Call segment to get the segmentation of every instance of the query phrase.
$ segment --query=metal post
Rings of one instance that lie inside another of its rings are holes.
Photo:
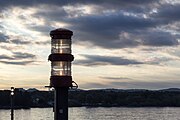
[[[11,97],[11,120],[14,120],[14,105],[13,98],[14,98],[12,94]]]
[[[68,89],[70,88],[66,87],[62,87],[64,88],[57,87],[59,88],[55,88],[55,92],[54,105],[54,120],[68,120]]]
[[[11,87],[11,95],[10,93],[11,99],[11,120],[14,120],[14,87]]]

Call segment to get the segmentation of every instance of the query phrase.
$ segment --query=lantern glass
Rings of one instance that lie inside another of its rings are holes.
[[[51,46],[52,44],[51,53],[68,54],[71,54],[71,39],[52,39]]]
[[[71,76],[71,62],[65,61],[55,61],[51,63],[51,75],[54,76]]]

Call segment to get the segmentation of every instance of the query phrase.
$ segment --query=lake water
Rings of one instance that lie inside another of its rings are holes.
[[[102,107],[92,108],[80,107],[76,107],[78,108],[69,108],[69,120],[180,120],[180,108],[167,107],[157,108],[150,107],[136,108],[128,108],[114,107],[106,108]],[[53,117],[53,109],[51,108],[31,108],[33,109],[23,110],[25,109],[15,110],[15,120],[54,120]],[[0,120],[10,120],[10,110],[0,110]]]

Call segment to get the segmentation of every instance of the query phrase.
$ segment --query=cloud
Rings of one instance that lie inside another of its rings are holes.
[[[14,60],[12,59],[14,58],[7,55],[0,55],[0,59]]]
[[[26,40],[27,41],[24,41],[20,39],[12,39],[14,40],[10,40],[10,43],[18,44],[23,45],[31,44],[31,42]]]
[[[24,45],[28,45],[33,44],[31,45],[35,44],[40,45],[45,45],[50,44],[50,40],[42,41],[34,41],[30,40],[26,35],[26,37],[22,36],[16,36],[8,35],[1,33],[0,34],[0,43],[7,43],[7,46],[2,46],[1,44],[1,48],[7,49],[8,50],[12,50],[13,48],[12,46],[10,49],[10,45],[14,44],[15,45],[22,45],[20,46]],[[50,28],[49,31],[46,29],[42,31],[39,29],[37,29],[37,30],[42,32],[47,32],[46,35],[47,35],[47,33],[49,34]],[[44,34],[46,33],[44,33],[42,33]]]
[[[157,31],[156,28],[165,24],[162,20],[157,19],[168,11],[171,13],[177,10],[178,12],[178,7],[172,9],[171,11],[170,7],[166,9],[160,7],[164,5],[159,4],[158,0],[126,0],[128,1],[121,0],[117,1],[97,0],[89,0],[85,1],[81,0],[76,1],[72,0],[68,1],[59,1],[55,0],[49,1],[45,0],[44,2],[33,0],[32,2],[20,0],[15,3],[11,6],[20,6],[18,7],[26,6],[40,8],[35,10],[37,11],[28,18],[36,18],[43,19],[45,24],[30,24],[26,25],[27,29],[40,32],[44,35],[48,34],[50,30],[54,29],[56,26],[52,23],[64,23],[66,26],[74,31],[75,35],[74,43],[77,44],[80,42],[88,42],[94,45],[109,49],[114,49],[131,47],[144,46],[169,46],[178,45],[177,37],[170,33],[163,31]],[[150,8],[155,8],[158,6],[154,4],[159,5],[158,12],[153,14],[149,16]],[[12,4],[8,0],[2,4],[6,5]],[[138,8],[142,9],[138,12],[132,12],[137,10]],[[82,5],[86,5],[87,8],[83,8]],[[22,17],[23,20],[27,18]],[[130,37],[125,36],[124,33]],[[47,9],[44,11],[41,9]]]
[[[90,55],[81,55],[83,56],[87,59],[83,60],[76,60],[74,63],[74,64],[88,66],[92,66],[107,65],[129,65],[144,64],[141,62],[139,62],[135,60],[131,60],[120,57],[108,56],[91,55]]]
[[[13,55],[9,56],[11,55],[0,55],[0,63],[8,64],[19,65],[25,65],[35,62],[36,56],[32,54],[28,53],[17,52],[13,52]]]
[[[154,65],[163,66],[167,66],[168,62],[178,61],[179,59],[178,57],[174,57],[173,53],[170,53],[173,55],[167,55],[163,53],[154,53],[158,50],[156,50],[151,53],[147,50],[145,50],[143,54],[148,54],[143,57],[145,58],[130,59],[124,58],[126,57],[109,56],[91,55],[81,55],[81,57],[85,57],[83,59],[75,60],[73,63],[76,65],[89,66],[87,67],[96,66],[113,65],[117,66],[126,65],[142,65],[142,66],[146,64],[147,65]],[[125,79],[127,80],[131,78],[115,77],[101,77],[104,79],[112,79],[110,80],[117,79],[118,81],[118,79],[122,80]],[[152,55],[153,53],[153,57]]]
[[[99,46],[105,48],[110,48],[115,49],[119,48],[136,47],[141,45],[142,46],[170,46],[179,45],[179,43],[177,39],[178,37],[168,32],[160,30],[155,30],[155,28],[162,24],[155,20],[157,19],[150,18],[146,19],[147,18],[143,18],[132,16],[123,15],[123,13],[122,13],[114,15],[112,14],[108,16],[103,15],[93,16],[85,16],[78,18],[69,19],[70,21],[69,25],[70,24],[72,24],[72,29],[74,29],[79,30],[75,32],[77,38],[76,39],[81,42],[86,41],[90,42],[91,43],[95,46]]]
[[[45,40],[47,41],[41,41],[35,42],[35,44],[40,45],[48,45],[49,43],[49,46],[51,41],[49,40]]]
[[[68,28],[72,29],[76,35],[74,40],[77,45],[80,42],[88,42],[94,45],[95,46],[99,46],[104,48],[113,49],[132,47],[143,46],[170,46],[179,45],[179,43],[177,39],[178,37],[171,33],[166,31],[155,29],[159,26],[165,25],[164,24],[164,22],[159,20],[155,17],[148,17],[138,16],[138,14],[134,13],[130,14],[126,14],[129,12],[122,11],[118,11],[108,14],[103,13],[101,14],[97,14],[79,15],[75,17],[69,17],[70,12],[68,13],[66,9],[61,8],[59,13],[56,11],[50,11],[51,14],[47,14],[44,12],[38,12],[33,16],[43,16],[44,19],[48,19],[45,21],[48,23],[51,17],[52,21],[53,22],[57,22],[58,24],[58,21],[66,24]],[[52,28],[47,25],[48,26],[36,26],[32,29],[42,32],[47,32]],[[82,14],[81,12],[78,14]]]
[[[33,25],[31,26],[32,25],[28,26],[28,29],[35,31],[42,33],[40,34],[48,35],[51,30],[55,29],[55,28],[50,26],[44,25]]]
[[[0,63],[8,64],[13,65],[27,65],[33,63],[35,61],[6,61],[0,60]]]
[[[125,82],[118,82],[120,81],[109,82],[109,84],[107,85],[111,86],[115,86],[121,88],[132,88],[130,89],[134,88],[136,89],[138,88],[155,89],[170,88],[175,88],[180,86],[180,82],[172,80],[169,80],[169,82],[165,81],[160,82],[160,81],[149,82],[141,81],[142,82],[138,81],[134,81],[128,82],[129,81]]]
[[[18,59],[25,59],[29,58],[33,59],[36,58],[36,55],[28,53],[17,52],[13,52],[14,56],[13,54],[13,58]]]
[[[157,65],[162,65],[167,66],[167,62],[178,60],[177,58],[174,58],[162,56],[159,55],[159,56],[150,57],[149,60],[146,61],[146,64]]]
[[[173,4],[175,5],[171,4],[166,4],[162,5],[157,9],[157,13],[153,14],[152,13],[152,17],[159,19],[160,22],[161,20],[161,22],[166,24],[171,23],[177,21],[179,21],[180,19],[180,13],[179,15],[180,11],[180,3],[178,4]]]
[[[167,32],[153,32],[155,33],[149,32],[151,33],[147,34],[146,35],[144,38],[143,43],[144,45],[157,46],[168,46],[179,45],[179,43],[176,37],[171,34]]]
[[[51,5],[56,5],[61,6],[71,4],[71,5],[76,4],[106,4],[110,6],[114,5],[129,6],[135,6],[139,5],[139,6],[143,4],[143,5],[146,4],[150,4],[154,2],[156,2],[159,0],[142,0],[144,1],[140,0],[125,0],[127,1],[121,0],[116,1],[112,0],[114,1],[104,0],[85,0],[87,1],[81,0],[75,0],[77,1],[71,0],[67,0],[69,1],[64,0],[58,1],[60,0],[50,0],[52,1],[46,0],[33,0],[29,1],[23,0],[18,0],[15,2],[10,1],[12,0],[6,0],[4,1],[5,0],[1,1],[1,6],[7,7],[12,6],[20,6],[24,7],[31,6],[35,6],[44,4]]]
[[[132,45],[138,46],[136,45],[151,46],[160,46],[158,47],[165,46],[172,46],[179,45],[178,39],[173,35],[171,33],[162,31],[154,30],[147,30],[145,31],[139,31],[135,32],[137,31],[129,32],[130,33],[126,32],[122,33],[121,32],[120,39],[123,39],[123,41],[129,41],[127,44],[130,45],[129,43],[133,43]],[[124,43],[126,42],[122,42]]]
[[[90,88],[92,89],[93,88],[109,88],[109,86],[105,84],[99,83],[94,83],[90,82],[92,83],[89,82],[88,83],[80,84],[79,87],[82,88],[87,88],[85,89]]]
[[[142,44],[136,41],[137,40],[132,38],[128,39],[124,38],[123,33],[129,33],[137,35],[137,31],[140,34],[147,29],[155,27],[157,23],[152,19],[148,19],[132,16],[124,15],[121,11],[120,13],[112,14],[107,16],[105,15],[94,15],[84,16],[76,18],[72,18],[65,21],[70,25],[71,29],[75,31],[76,38],[75,39],[75,43],[88,41],[89,42],[93,44],[95,46],[99,46],[104,48],[108,48],[115,49],[129,47],[135,47]]]
[[[169,80],[169,82],[165,81],[160,82],[160,81],[149,82],[145,81],[128,81],[126,82],[122,81],[124,82],[118,81],[112,81],[101,83],[90,82],[83,84],[78,85],[82,88],[111,88],[126,89],[159,89],[172,88],[176,88],[180,86],[180,82],[177,81],[179,80]]]
[[[40,7],[37,5],[43,5],[31,16],[38,18],[44,18],[45,24],[43,25],[39,25],[33,24],[27,25],[27,29],[31,29],[31,30],[46,34],[52,29],[54,29],[54,26],[50,26],[52,22],[62,22],[66,24],[70,28],[76,31],[77,35],[77,40],[84,41],[89,41],[95,45],[107,48],[119,48],[136,46],[137,43],[130,41],[126,41],[120,40],[119,35],[121,32],[125,31],[141,29],[142,30],[147,28],[156,26],[156,22],[152,19],[148,19],[141,17],[136,16],[136,14],[132,15],[128,15],[126,10],[129,10],[130,6],[133,11],[143,5],[147,5],[158,2],[155,0],[142,0],[144,1],[138,0],[125,0],[127,1],[121,0],[116,1],[100,0],[89,0],[85,1],[81,0],[73,1],[75,0],[63,1],[59,1],[55,0],[49,1],[48,0],[38,1],[34,0],[30,2],[29,1],[19,0],[12,4],[9,0],[2,2],[1,6],[9,6],[13,7],[14,6],[25,7],[23,6],[32,7]],[[85,8],[75,11],[77,9],[83,6],[81,5],[92,5],[89,8],[98,12],[100,8],[105,13],[96,14],[96,15],[92,13],[88,14],[84,14],[83,12]],[[115,9],[115,12],[108,14],[108,10],[110,11]],[[76,6],[71,8],[72,10],[66,8],[73,5]],[[70,17],[75,14],[79,15],[75,17]],[[22,15],[20,19],[26,19]],[[42,9],[47,9],[44,11],[40,10]],[[117,44],[116,41],[121,41]],[[142,9],[145,10],[144,6]],[[124,9],[125,11],[121,11]],[[76,13],[73,12],[76,11]]]
[[[111,80],[131,80],[131,78],[123,77],[99,77],[99,78]]]
[[[36,8],[34,12],[27,18],[20,15],[21,19],[24,20],[32,18],[38,18],[42,20],[44,24],[34,24],[32,21],[32,24],[24,24],[26,28],[33,31],[37,31],[43,34],[43,35],[48,34],[50,30],[54,29],[55,26],[51,23],[66,23],[67,27],[73,30],[75,35],[74,42],[76,45],[80,42],[88,42],[95,46],[99,46],[108,49],[115,49],[132,47],[145,46],[159,47],[166,46],[172,46],[179,45],[178,39],[179,37],[169,32],[162,30],[157,30],[158,27],[164,24],[159,18],[165,19],[164,18],[166,11],[170,13],[175,13],[179,10],[178,5],[174,5],[176,7],[171,7],[172,5],[166,5],[169,7],[160,7],[164,5],[155,6],[154,3],[158,5],[158,0],[143,0],[145,1],[137,0],[129,0],[125,1],[121,0],[118,1],[88,0],[86,2],[81,0],[75,1],[71,0],[67,2],[65,1],[58,2],[57,0],[49,1],[45,0],[42,4],[40,4],[41,0],[39,1],[33,0],[32,2],[20,0],[13,4],[7,0],[8,1],[3,1],[2,5],[10,5],[11,7],[16,6],[22,7],[25,6]],[[5,35],[1,33],[0,36],[0,42],[9,42],[13,44],[27,45],[32,43],[33,42],[23,38],[15,38],[12,36]],[[157,7],[157,12],[152,14],[152,16],[148,16],[148,12],[151,10],[147,10],[148,5],[151,5],[151,7]],[[94,7],[97,11],[102,8],[102,14],[93,14],[92,12]],[[88,8],[82,8],[82,4],[88,5],[89,13],[82,12]],[[143,5],[144,5],[139,12],[131,12]],[[33,43],[38,44],[48,44],[46,41],[42,43],[38,42],[34,42]],[[74,16],[71,15],[74,14],[74,11],[80,15]],[[46,11],[41,10],[46,7]],[[75,7],[72,7],[72,4],[75,4]],[[38,7],[41,9],[38,9],[37,5],[41,5]],[[50,3],[49,7],[46,6]],[[129,9],[127,11],[126,7]]]
[[[9,42],[7,40],[10,38],[8,36],[3,34],[4,33],[0,33],[0,43],[3,42]]]
[[[25,45],[33,43],[32,42],[28,40],[24,40],[27,39],[22,36],[19,36],[15,35],[17,36],[10,35],[6,35],[6,33],[0,33],[0,43],[7,43],[11,44],[15,44],[19,45],[17,44],[21,45]]]

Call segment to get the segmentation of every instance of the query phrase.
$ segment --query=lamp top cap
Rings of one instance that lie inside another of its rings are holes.
[[[67,35],[72,36],[73,34],[74,33],[70,30],[62,28],[58,28],[58,29],[53,30],[50,32],[50,36],[57,35]]]

